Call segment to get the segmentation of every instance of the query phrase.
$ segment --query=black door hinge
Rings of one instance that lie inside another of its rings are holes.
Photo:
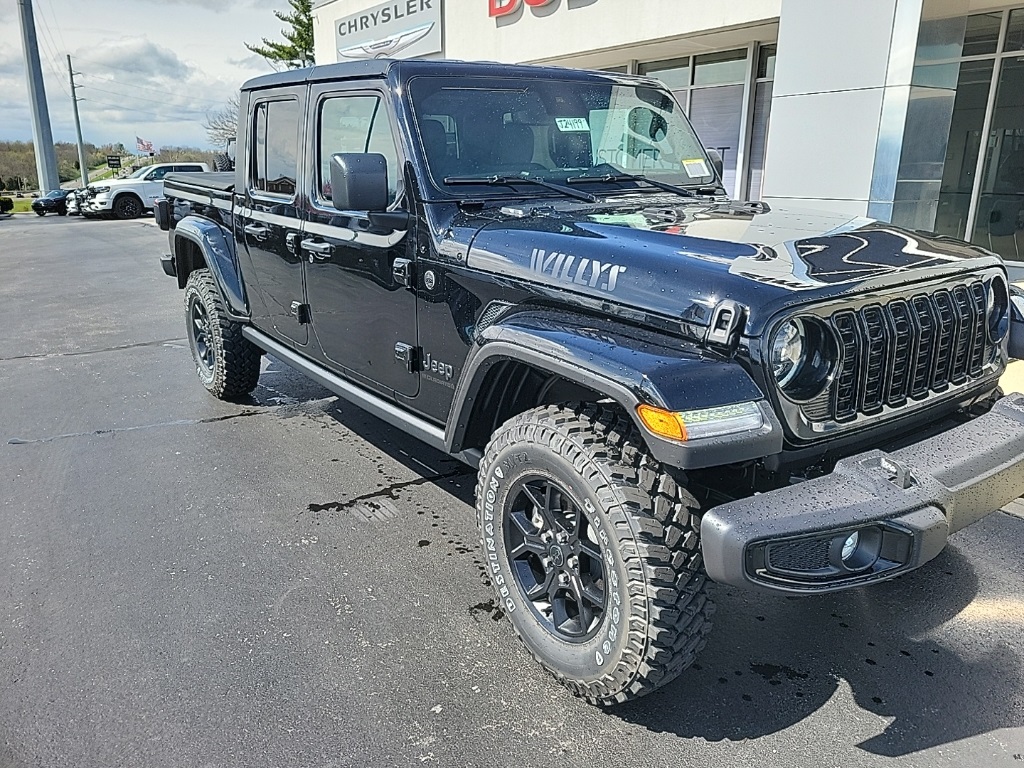
[[[418,370],[421,357],[420,348],[401,342],[395,343],[395,357],[396,361],[401,362],[409,373],[414,373]]]
[[[295,317],[297,321],[300,325],[309,324],[311,320],[310,305],[296,301],[291,303],[291,312]]]
[[[413,269],[411,260],[403,258],[397,258],[393,263],[393,279],[400,285],[410,288],[413,284]]]

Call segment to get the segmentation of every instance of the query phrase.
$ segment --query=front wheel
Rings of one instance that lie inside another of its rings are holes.
[[[42,210],[35,210],[36,214],[41,217],[45,216],[46,212]]]
[[[543,407],[518,415],[498,429],[487,447],[478,472],[477,514],[488,572],[505,614],[534,657],[572,692],[594,703],[613,704],[642,696],[671,681],[692,663],[709,633],[714,606],[707,597],[699,545],[699,504],[647,451],[637,428],[621,410],[599,405]]]
[[[117,198],[112,209],[115,217],[120,220],[124,220],[137,218],[142,215],[144,209],[140,200],[132,194],[123,194]]]
[[[219,399],[232,400],[244,397],[255,389],[260,373],[261,351],[242,335],[242,324],[231,320],[224,309],[223,300],[208,269],[198,269],[189,274],[184,296],[188,339],[199,377],[206,389]]]

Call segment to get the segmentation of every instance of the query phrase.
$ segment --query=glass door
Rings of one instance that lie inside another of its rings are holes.
[[[1024,53],[1019,57],[1003,59],[988,139],[986,159],[977,205],[973,242],[998,253],[1013,266],[1024,267]]]

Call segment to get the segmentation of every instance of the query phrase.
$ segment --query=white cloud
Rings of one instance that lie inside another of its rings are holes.
[[[287,0],[90,0],[86,14],[79,0],[34,0],[36,27],[54,138],[59,141],[73,140],[74,131],[65,55],[71,52],[83,101],[80,105],[85,138],[95,143],[120,142],[131,145],[136,134],[162,145],[208,145],[202,123],[206,113],[220,108],[245,80],[274,69],[244,46],[263,37],[278,39],[281,25],[270,9],[287,7]],[[31,127],[19,28],[12,4],[0,0],[0,20],[10,16],[11,23],[0,23],[0,139],[31,139]]]

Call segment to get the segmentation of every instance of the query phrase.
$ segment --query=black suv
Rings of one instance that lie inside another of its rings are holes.
[[[187,329],[200,380],[218,398],[243,398],[256,387],[265,351],[356,404],[478,469],[477,510],[483,556],[505,613],[536,658],[573,692],[597,703],[623,702],[665,684],[693,662],[712,625],[707,580],[784,595],[809,595],[871,584],[922,566],[942,550],[950,534],[1001,507],[1024,490],[1024,397],[1002,397],[997,384],[1020,333],[1001,259],[978,247],[877,222],[729,201],[721,187],[721,164],[701,146],[676,99],[656,80],[604,73],[493,64],[377,60],[271,74],[243,85],[235,172],[168,176],[157,215],[171,242],[162,266],[184,291]]]
[[[40,216],[44,216],[48,213],[55,213],[61,216],[67,215],[67,196],[71,194],[69,190],[57,189],[46,193],[46,194],[33,200],[31,207],[34,212]]]

